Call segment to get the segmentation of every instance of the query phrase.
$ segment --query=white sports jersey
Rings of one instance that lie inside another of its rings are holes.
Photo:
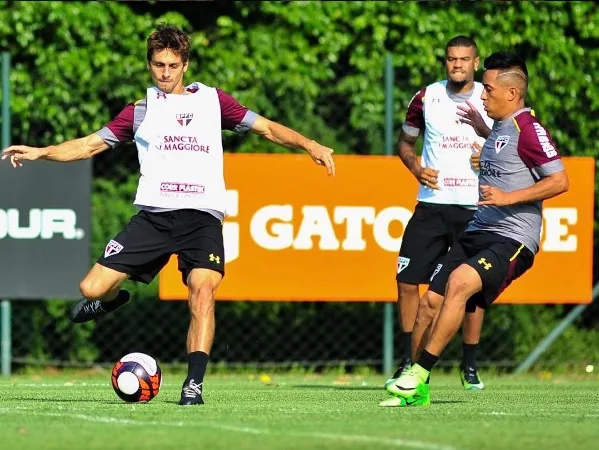
[[[147,89],[147,112],[134,137],[138,152],[140,167],[140,176],[135,203],[136,207],[150,209],[184,209],[213,210],[225,214],[225,196],[226,192],[223,170],[223,151],[221,131],[221,116],[220,105],[216,89],[197,83],[198,91],[188,95],[166,94],[155,87]]]
[[[424,127],[424,143],[422,153],[422,166],[438,169],[438,191],[421,185],[417,198],[420,201],[441,204],[459,205],[474,208],[478,200],[478,174],[472,170],[470,160],[473,142],[477,142],[482,146],[486,140],[478,136],[470,125],[461,122],[457,106],[462,105],[467,107],[466,100],[470,101],[482,115],[490,128],[494,122],[485,114],[480,96],[484,86],[475,81],[473,90],[467,95],[449,94],[447,90],[447,79],[429,85],[414,96],[409,106],[406,121],[403,128],[406,133],[415,136]]]

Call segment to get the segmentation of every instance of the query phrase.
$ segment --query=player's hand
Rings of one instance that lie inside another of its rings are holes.
[[[42,149],[38,148],[21,145],[14,145],[3,150],[1,158],[3,160],[10,158],[11,163],[13,167],[22,167],[22,161],[26,160],[29,161],[34,161],[42,156]]]
[[[335,165],[332,154],[333,154],[334,150],[330,148],[326,147],[314,142],[307,150],[310,155],[316,164],[325,166],[327,170],[328,175],[334,177],[336,173]]]
[[[475,141],[472,145],[472,151],[470,160],[471,164],[472,170],[477,171],[481,170],[480,169],[480,162],[482,147],[476,142]]]
[[[439,189],[438,184],[438,176],[439,170],[427,167],[423,167],[417,174],[417,178],[420,183],[421,184],[431,189]]]
[[[504,192],[496,187],[487,185],[480,185],[480,191],[482,200],[476,203],[479,206],[484,205],[503,206],[511,205],[509,193]]]
[[[471,126],[478,135],[486,139],[490,133],[490,129],[486,124],[481,114],[471,102],[466,101],[468,107],[461,105],[457,106],[458,110],[457,114],[461,117],[460,121]]]

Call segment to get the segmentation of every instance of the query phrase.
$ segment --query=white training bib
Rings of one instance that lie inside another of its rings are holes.
[[[222,144],[220,103],[216,89],[196,82],[197,91],[188,95],[166,94],[155,87],[147,89],[147,109],[145,117],[134,136],[140,165],[140,177],[136,197],[134,203],[138,208],[155,209],[182,209],[215,210],[225,215],[225,196],[226,192],[223,169],[223,148]]]
[[[439,170],[438,177],[439,190],[434,190],[424,186],[419,187],[418,200],[433,203],[461,205],[474,208],[479,198],[478,185],[478,174],[471,169],[470,157],[473,151],[472,144],[477,141],[482,147],[485,139],[478,136],[470,125],[461,123],[457,105],[468,106],[465,102],[459,103],[449,97],[446,89],[447,79],[430,85],[426,88],[423,100],[423,111],[425,123],[424,142],[422,153],[422,166]],[[483,87],[481,83],[475,82],[473,92],[469,100],[482,115],[488,126],[492,128],[493,120],[486,115],[480,97]]]

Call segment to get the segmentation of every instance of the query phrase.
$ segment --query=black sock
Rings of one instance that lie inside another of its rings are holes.
[[[411,344],[412,332],[404,332],[402,333],[403,337],[403,358],[406,359],[411,359]]]
[[[423,350],[421,354],[417,363],[422,367],[428,371],[430,372],[439,359],[439,357],[432,354],[425,350]]]
[[[478,344],[468,344],[464,343],[463,346],[463,359],[462,359],[464,367],[476,367],[476,353]]]
[[[201,384],[203,380],[206,370],[209,358],[209,355],[204,352],[196,351],[188,354],[188,373],[186,383],[193,379],[195,384]]]
[[[115,299],[111,301],[102,301],[102,306],[105,311],[112,311],[118,308],[128,302],[130,298],[130,294],[128,291],[120,289]]]

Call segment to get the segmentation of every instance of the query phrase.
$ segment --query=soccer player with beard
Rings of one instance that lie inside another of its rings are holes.
[[[399,157],[420,184],[415,211],[405,230],[397,263],[398,310],[404,341],[403,357],[397,370],[385,383],[386,387],[392,385],[399,376],[410,367],[417,348],[415,344],[423,338],[412,334],[420,299],[419,285],[428,283],[441,258],[457,239],[473,216],[478,198],[478,174],[472,169],[470,161],[474,146],[480,146],[484,140],[477,135],[476,127],[481,134],[488,133],[493,121],[484,115],[477,114],[465,119],[461,117],[462,110],[482,110],[481,96],[483,85],[473,80],[479,64],[478,50],[475,41],[465,36],[457,36],[446,43],[445,58],[446,79],[434,83],[419,91],[411,100],[399,139]],[[484,312],[478,308],[466,317],[463,332],[463,356],[460,373],[463,386],[468,390],[482,390],[484,385],[477,373],[475,358],[476,349],[479,342]],[[421,132],[425,135],[421,161],[416,157],[415,144]],[[393,398],[382,403],[381,406],[402,406]]]
[[[442,261],[433,276],[419,308],[415,327],[422,336],[427,329],[428,338],[422,339],[421,351],[415,364],[398,378],[387,390],[408,405],[426,405],[430,403],[429,388],[430,373],[442,353],[459,328],[466,312],[478,307],[486,308],[500,296],[501,292],[530,268],[538,251],[541,233],[543,201],[567,192],[569,183],[559,152],[550,134],[525,104],[528,87],[528,72],[526,64],[517,54],[497,51],[484,60],[484,66],[482,99],[485,111],[495,122],[481,152],[479,167],[480,199],[473,219]]]

